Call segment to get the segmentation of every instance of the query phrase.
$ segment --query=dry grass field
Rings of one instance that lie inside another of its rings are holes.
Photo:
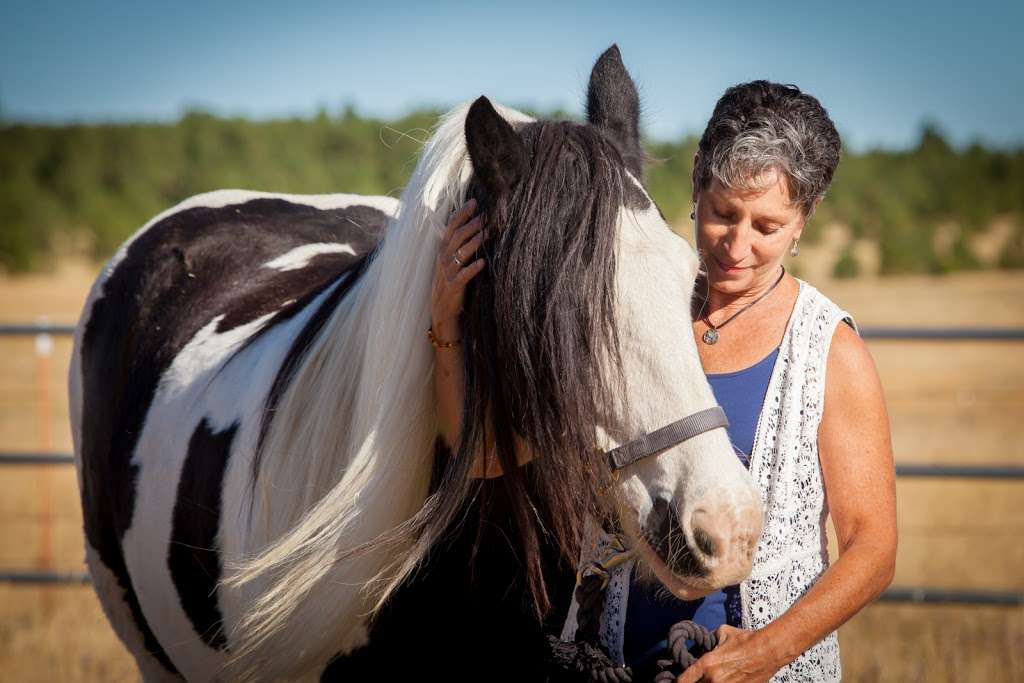
[[[1024,455],[1024,344],[1007,342],[909,342],[876,341],[869,344],[885,385],[897,460],[905,462],[1023,463]],[[895,584],[1024,591],[1024,482],[901,479],[898,485],[900,548]],[[893,605],[871,605],[840,630],[846,681],[1024,681],[1024,610],[1018,608]],[[136,679],[133,664],[111,631],[89,586],[36,588],[0,585],[0,679],[15,681],[103,681]],[[813,280],[816,285],[855,316],[861,325],[986,325],[1024,326],[1024,273],[993,272],[942,277],[906,277],[838,282]],[[68,467],[8,467],[0,472],[0,567],[82,570],[81,523],[74,471]],[[65,387],[70,341],[57,338],[52,362],[46,367],[36,358],[33,339],[0,339],[0,450],[70,450]],[[93,276],[93,268],[74,264],[53,273],[0,281],[0,321],[35,321],[44,315],[54,322],[74,322]]]

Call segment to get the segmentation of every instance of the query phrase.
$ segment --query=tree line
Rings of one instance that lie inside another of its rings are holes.
[[[0,268],[14,273],[44,267],[60,255],[84,253],[97,260],[109,256],[123,240],[148,219],[190,195],[219,188],[240,188],[297,193],[347,193],[399,195],[440,112],[420,109],[392,121],[363,116],[350,107],[333,115],[322,109],[311,117],[256,121],[189,110],[175,123],[101,123],[52,125],[0,122]],[[953,148],[935,126],[925,125],[916,146],[905,150],[845,151],[833,183],[803,239],[813,244],[818,227],[835,221],[848,227],[852,236],[878,245],[881,273],[938,273],[983,267],[971,246],[972,238],[1003,219],[1013,226],[994,266],[1024,268],[1024,148],[1003,149],[974,144],[961,149]],[[673,142],[648,142],[647,185],[664,213],[683,232],[689,231],[690,179],[696,136]],[[837,276],[855,276],[861,268],[849,247],[835,265]],[[937,247],[936,232],[947,235]],[[547,116],[566,117],[562,111]]]

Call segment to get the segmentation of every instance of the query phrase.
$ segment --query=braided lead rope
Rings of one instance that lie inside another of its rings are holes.
[[[714,649],[718,645],[717,637],[705,627],[690,620],[684,620],[673,625],[669,630],[667,654],[671,655],[672,659],[664,659],[658,660],[657,665],[661,671],[655,676],[655,683],[670,683],[689,668],[698,658]],[[694,642],[692,648],[687,648],[687,640]]]
[[[598,559],[592,561],[578,572],[575,597],[578,604],[575,658],[570,668],[575,671],[588,671],[589,680],[598,683],[632,683],[632,671],[627,667],[617,666],[598,645],[598,634],[605,601],[605,593],[613,570],[633,557],[635,552],[627,547],[622,535],[614,534]]]
[[[603,607],[606,584],[598,574],[588,574],[581,585],[577,587],[578,618],[577,642],[566,643],[553,636],[549,637],[552,661],[560,671],[574,673],[596,683],[632,683],[632,670],[628,667],[617,667],[597,643],[597,628]],[[653,683],[672,683],[698,659],[718,646],[716,634],[689,619],[673,624],[669,631],[666,655],[671,658],[664,658],[657,661],[658,672]],[[687,641],[692,641],[693,645],[687,649]]]

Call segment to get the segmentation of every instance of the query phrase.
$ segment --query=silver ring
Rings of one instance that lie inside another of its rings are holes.
[[[457,265],[461,267],[463,263],[459,258],[458,254],[458,250],[456,250],[456,251],[453,255],[453,260]]]

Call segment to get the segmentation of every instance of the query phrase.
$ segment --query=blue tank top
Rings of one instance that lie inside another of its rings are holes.
[[[646,680],[652,677],[655,663],[667,646],[666,638],[671,625],[683,620],[692,620],[712,630],[725,623],[740,628],[741,612],[738,586],[730,586],[695,601],[684,601],[669,595],[658,586],[644,586],[631,581],[625,621],[624,655],[625,663],[633,668],[634,680]],[[739,371],[706,375],[717,401],[725,411],[729,421],[727,431],[737,457],[748,468],[757,424],[780,347],[776,347],[769,355],[754,365]]]

